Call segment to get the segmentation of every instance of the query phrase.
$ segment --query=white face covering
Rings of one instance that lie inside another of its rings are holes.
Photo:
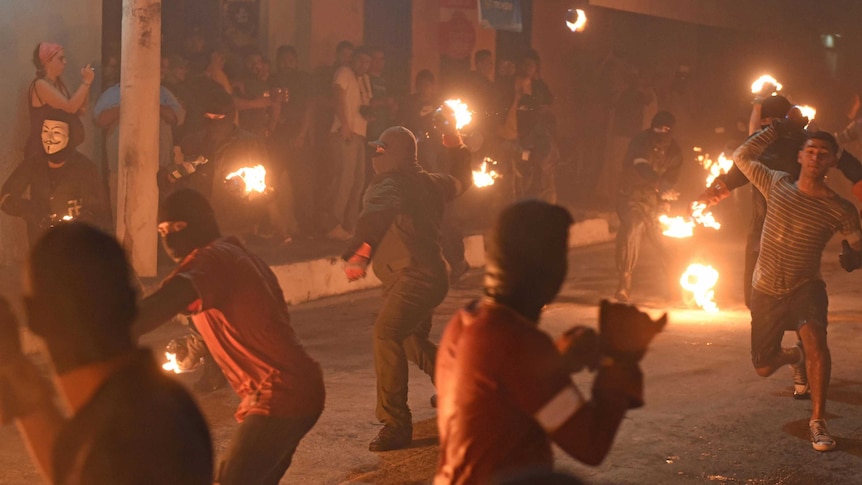
[[[61,121],[49,120],[44,120],[41,134],[42,144],[45,152],[50,155],[59,152],[68,146],[69,140],[69,127],[67,123]]]

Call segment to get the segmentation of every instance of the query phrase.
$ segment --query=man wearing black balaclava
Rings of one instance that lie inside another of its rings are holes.
[[[260,222],[267,216],[276,242],[288,241],[289,236],[286,232],[285,221],[277,207],[278,192],[261,197],[256,194],[243,195],[242,189],[225,183],[225,179],[229,174],[242,168],[263,165],[267,171],[266,185],[274,189],[276,174],[270,161],[264,139],[252,133],[240,129],[236,124],[236,109],[233,98],[222,90],[215,90],[206,97],[203,118],[203,129],[185,136],[181,145],[183,156],[186,161],[164,171],[160,179],[164,195],[178,188],[191,188],[201,193],[211,202],[223,230],[231,234],[254,233],[260,235]]]
[[[631,289],[632,272],[637,262],[642,237],[646,236],[659,251],[665,271],[669,270],[658,219],[666,202],[674,200],[678,195],[673,188],[678,179],[682,163],[681,151],[671,133],[675,120],[672,114],[662,110],[652,118],[651,127],[632,138],[623,162],[623,168],[617,200],[617,211],[621,224],[616,241],[616,261],[619,278],[619,285],[615,297],[620,303],[629,301]]]
[[[179,264],[163,282],[160,289],[143,300],[132,332],[137,336],[156,328],[179,313],[188,314],[198,334],[187,341],[196,344],[176,348],[176,360],[183,369],[193,368],[200,359],[198,340],[203,342],[241,400],[235,415],[240,423],[223,463],[218,469],[217,483],[224,485],[243,484],[277,484],[289,466],[293,455],[301,440],[317,421],[323,409],[325,393],[321,368],[308,354],[291,326],[288,308],[277,278],[265,262],[247,250],[239,240],[230,236],[222,237],[212,208],[201,194],[189,189],[181,189],[167,197],[160,208],[158,231],[167,254]]]
[[[350,281],[364,277],[370,260],[374,260],[373,270],[384,285],[384,303],[374,322],[373,341],[375,367],[377,376],[377,398],[376,417],[385,425],[369,445],[370,451],[386,451],[406,447],[412,440],[412,417],[407,404],[408,392],[408,360],[414,362],[433,379],[437,347],[428,339],[433,311],[443,301],[448,289],[447,269],[441,251],[441,225],[445,204],[472,185],[469,149],[461,141],[451,112],[447,112],[439,125],[450,161],[451,174],[427,173],[418,165],[416,140],[412,132],[403,127],[391,127],[383,132],[378,140],[368,144],[375,150],[372,160],[375,176],[364,194],[363,206],[354,235],[342,257],[347,261],[345,272]]]
[[[0,189],[0,209],[11,215],[21,217],[26,221],[28,238],[32,246],[41,233],[59,222],[74,220],[88,222],[103,228],[111,227],[108,202],[95,165],[75,149],[83,140],[83,133],[78,133],[77,129],[80,125],[72,122],[73,115],[57,110],[47,116],[43,124],[41,137],[44,153],[32,158],[26,159],[18,165]],[[29,198],[23,197],[29,187]]]
[[[588,327],[574,326],[555,342],[538,328],[543,307],[556,298],[567,273],[568,233],[573,220],[564,208],[529,199],[504,209],[488,241],[484,299],[472,303],[458,312],[448,325],[441,340],[436,369],[439,404],[440,457],[434,484],[490,483],[525,472],[553,469],[552,441],[576,460],[595,466],[607,455],[626,410],[643,406],[643,377],[638,365],[654,335],[664,327],[666,316],[654,321],[632,306],[602,302],[600,309],[599,333]],[[584,397],[570,376],[585,369],[597,370],[589,400]]]

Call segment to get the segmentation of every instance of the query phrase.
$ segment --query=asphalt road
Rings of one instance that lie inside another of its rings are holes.
[[[713,236],[670,243],[677,269],[696,259],[715,265],[721,273],[716,295],[720,311],[712,314],[674,304],[666,330],[658,336],[642,365],[646,378],[646,406],[629,413],[605,462],[597,467],[584,466],[558,452],[557,466],[593,484],[678,484],[699,483],[792,484],[859,484],[862,459],[862,295],[861,274],[845,274],[837,265],[837,244],[832,244],[824,256],[823,270],[830,296],[829,340],[833,358],[832,384],[828,405],[829,425],[839,447],[829,454],[813,451],[806,436],[811,402],[793,400],[789,367],[764,380],[756,375],[749,361],[749,316],[741,300],[742,243]],[[428,401],[434,391],[430,379],[411,367],[410,403],[415,421],[414,442],[410,449],[377,454],[367,451],[367,444],[379,429],[373,414],[375,386],[371,351],[371,324],[380,302],[378,291],[366,291],[292,307],[293,324],[313,356],[323,364],[327,388],[327,407],[319,422],[302,443],[282,483],[324,484],[345,483],[403,484],[430,483],[438,456],[435,414]],[[569,277],[557,301],[547,308],[540,328],[555,336],[573,324],[596,325],[598,300],[612,296],[616,284],[611,243],[571,251]],[[0,485],[39,483],[14,427],[0,428]],[[238,399],[227,389],[197,396],[211,424],[217,452],[224,452],[236,426],[232,416]],[[659,268],[647,247],[635,276],[633,296],[637,305],[658,316],[667,309]],[[432,338],[437,339],[454,310],[480,295],[481,273],[474,270],[450,294],[437,313]],[[169,325],[148,336],[144,342],[158,349],[185,329],[178,325]],[[582,390],[588,393],[592,376],[586,373],[575,378]],[[178,377],[189,384],[198,377],[188,373]]]

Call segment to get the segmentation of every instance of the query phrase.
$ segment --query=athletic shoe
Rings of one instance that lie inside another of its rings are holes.
[[[801,342],[797,342],[796,345],[799,348],[802,355],[800,361],[795,364],[791,364],[792,373],[794,385],[794,389],[793,398],[799,400],[805,400],[810,399],[810,387],[808,382],[805,364],[805,357]]]
[[[816,419],[809,422],[810,437],[813,448],[817,451],[823,452],[833,450],[837,445],[836,441],[832,438],[828,432],[825,419]]]

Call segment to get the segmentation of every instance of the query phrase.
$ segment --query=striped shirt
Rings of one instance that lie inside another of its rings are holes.
[[[802,192],[794,180],[788,173],[770,169],[756,160],[764,148],[778,138],[775,129],[770,127],[751,138],[734,152],[734,163],[767,199],[767,209],[761,240],[761,250],[754,272],[752,283],[755,289],[774,296],[784,296],[806,282],[822,279],[820,272],[821,255],[826,244],[836,232],[841,232],[851,244],[862,239],[859,217],[853,205],[833,192],[830,197],[813,197]]]

